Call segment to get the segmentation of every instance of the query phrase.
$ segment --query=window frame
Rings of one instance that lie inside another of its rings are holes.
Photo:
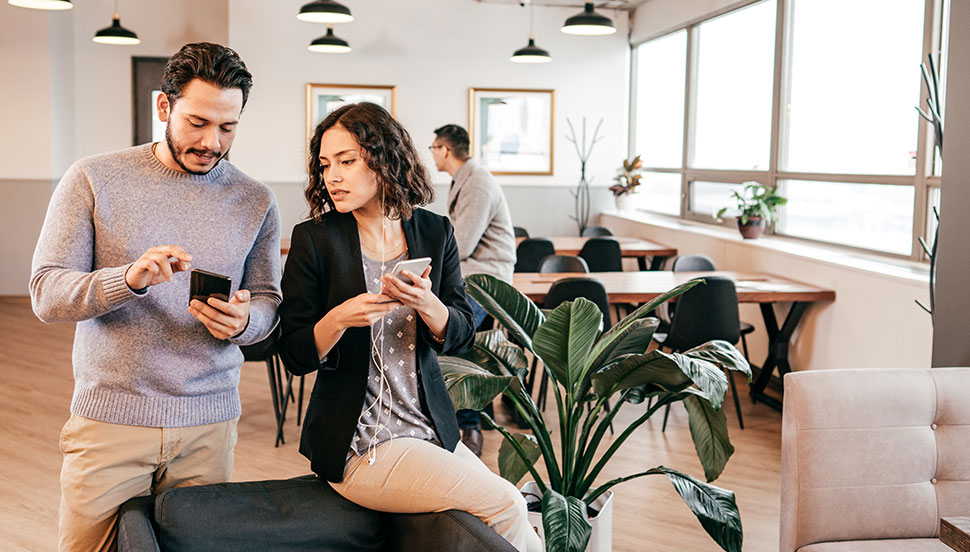
[[[929,261],[918,241],[929,228],[929,195],[935,189],[941,189],[942,178],[933,175],[935,155],[933,129],[919,116],[915,170],[913,175],[885,175],[779,171],[782,142],[783,106],[790,87],[791,47],[790,40],[794,23],[790,4],[795,0],[776,0],[775,41],[769,167],[764,171],[689,168],[696,132],[696,110],[699,26],[703,23],[767,0],[750,0],[709,13],[656,33],[630,45],[630,120],[628,138],[628,157],[636,155],[636,126],[639,46],[680,31],[686,31],[685,110],[681,168],[677,169],[644,166],[643,170],[681,174],[680,213],[676,218],[733,228],[735,224],[733,219],[714,221],[710,214],[690,211],[692,184],[695,180],[731,183],[756,181],[764,185],[776,186],[781,180],[792,180],[906,186],[914,189],[913,232],[909,255],[898,254],[844,244],[789,235],[777,231],[774,224],[766,228],[765,234],[847,250],[863,252],[885,257],[925,262]],[[928,52],[941,53],[947,46],[941,43],[944,32],[946,0],[924,0],[924,23],[921,59],[925,60]],[[929,92],[921,79],[919,97],[920,106],[925,105]],[[674,217],[668,214],[644,210],[656,216]],[[932,241],[932,236],[926,236],[927,243]]]

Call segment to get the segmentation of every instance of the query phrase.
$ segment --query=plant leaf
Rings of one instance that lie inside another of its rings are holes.
[[[528,360],[521,348],[510,341],[500,328],[487,331],[479,332],[476,336],[475,345],[486,349],[501,361],[511,374],[523,378],[527,375],[529,368]]]
[[[566,497],[551,489],[547,489],[543,496],[542,503],[542,511],[543,525],[546,541],[546,550],[552,552],[581,552],[585,550],[591,534],[592,529],[587,516],[585,503],[580,499],[573,497]]]
[[[607,365],[622,356],[630,354],[644,354],[650,346],[653,335],[659,324],[659,319],[650,317],[637,320],[620,331],[611,342],[606,344],[590,365],[595,367]]]
[[[501,476],[513,484],[517,484],[528,471],[529,466],[533,466],[541,455],[541,450],[535,437],[525,433],[516,433],[512,436],[528,455],[530,461],[527,465],[520,455],[507,439],[503,439],[499,450],[498,463]]]
[[[472,362],[459,357],[445,356],[439,356],[438,361],[450,396],[456,410],[465,409],[480,411],[498,395],[504,391],[513,381],[518,382],[518,378],[510,375],[495,375]]]
[[[598,396],[605,397],[626,389],[646,385],[659,385],[670,391],[678,391],[689,386],[692,382],[678,365],[673,354],[658,350],[654,350],[640,355],[629,355],[617,361],[607,365],[591,375],[592,386]]]
[[[537,353],[558,382],[565,386],[569,393],[574,393],[582,377],[591,347],[596,339],[602,323],[602,313],[595,303],[581,297],[573,301],[564,302],[555,309],[535,333],[535,345]]]
[[[695,478],[668,468],[661,466],[654,469],[664,472],[677,491],[711,537],[726,552],[741,552],[743,535],[740,515],[733,492],[700,481]]]
[[[490,275],[482,274],[472,274],[465,278],[468,294],[480,304],[484,310],[491,315],[508,330],[511,336],[533,352],[532,337],[545,318],[533,301],[512,286]]]
[[[729,439],[726,420],[723,409],[714,409],[708,400],[696,394],[691,394],[682,401],[687,410],[691,435],[697,455],[704,469],[707,482],[715,481],[721,474],[726,464],[733,453],[734,448]]]
[[[629,326],[652,311],[665,302],[685,292],[696,285],[703,282],[703,279],[693,279],[670,290],[658,296],[639,307],[614,326],[608,331],[601,335],[593,347],[590,357],[590,364],[588,368],[595,369],[599,367],[591,363],[600,356],[601,352],[607,348],[626,331]]]
[[[746,375],[749,383],[752,378],[750,365],[744,357],[733,345],[721,340],[714,340],[684,352],[685,355],[698,359],[706,361],[727,369],[740,372]]]

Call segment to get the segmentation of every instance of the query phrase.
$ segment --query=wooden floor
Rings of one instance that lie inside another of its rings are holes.
[[[52,551],[55,547],[61,457],[57,443],[61,426],[66,421],[73,387],[71,360],[74,324],[43,325],[32,315],[27,298],[0,297],[0,424],[0,550]],[[779,517],[780,413],[743,399],[744,430],[739,430],[732,403],[726,402],[730,436],[737,450],[717,484],[736,492],[742,518],[746,551],[765,552],[778,550]],[[614,550],[618,552],[650,550],[675,551],[719,551],[664,476],[638,478],[615,488],[614,525]],[[285,429],[286,445],[273,448],[275,428],[265,366],[248,362],[243,369],[240,387],[243,408],[232,480],[239,481],[290,477],[308,473],[308,463],[297,451],[298,429],[290,416]],[[703,479],[703,472],[694,454],[684,408],[675,406],[666,433],[660,431],[661,416],[650,420],[634,434],[600,478],[604,481],[664,464]],[[501,436],[493,431],[485,432],[484,461],[494,470]],[[623,427],[643,411],[643,406],[626,405],[618,416],[616,425]]]

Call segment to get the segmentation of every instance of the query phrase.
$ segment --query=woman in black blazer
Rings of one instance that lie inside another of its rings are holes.
[[[524,498],[512,484],[493,473],[460,442],[456,418],[437,360],[437,354],[457,354],[469,348],[475,339],[472,312],[465,295],[456,242],[448,219],[417,207],[433,200],[433,189],[406,130],[380,106],[361,102],[336,109],[315,129],[310,145],[308,198],[312,219],[295,226],[282,283],[283,301],[279,310],[282,325],[281,354],[288,370],[297,375],[318,371],[306,414],[299,451],[311,461],[311,469],[347,499],[370,509],[401,513],[420,513],[459,509],[477,516],[521,550],[541,550],[541,543],[527,520]],[[430,256],[432,264],[420,274],[404,271],[404,279],[389,274],[396,262]]]

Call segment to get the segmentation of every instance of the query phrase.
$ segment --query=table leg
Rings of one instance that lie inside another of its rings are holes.
[[[651,262],[649,270],[653,271],[657,271],[662,270],[667,257],[663,256],[651,256]],[[646,270],[645,261],[645,257],[640,257],[640,270]]]
[[[782,402],[764,393],[776,367],[781,378],[792,369],[788,361],[790,339],[810,302],[794,302],[781,328],[779,328],[774,312],[772,303],[761,303],[760,307],[769,339],[768,356],[762,365],[760,374],[756,381],[752,384],[750,393],[753,400],[762,402],[780,411],[782,406]]]

